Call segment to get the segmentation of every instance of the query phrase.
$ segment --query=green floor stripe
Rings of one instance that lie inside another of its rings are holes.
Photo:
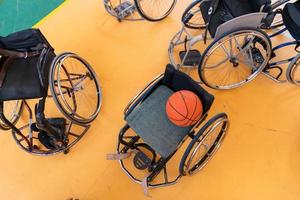
[[[0,0],[0,35],[3,36],[16,31],[31,27],[38,22],[48,14],[62,3],[65,1],[63,0]]]

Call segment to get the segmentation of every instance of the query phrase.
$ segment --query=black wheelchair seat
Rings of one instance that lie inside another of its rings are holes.
[[[282,15],[284,23],[286,27],[292,36],[298,41],[300,41],[300,5],[300,1],[298,1],[294,3],[289,3],[284,7]]]
[[[142,138],[144,142],[148,144],[157,152],[163,157],[167,157],[176,150],[177,147],[192,127],[179,127],[171,123],[168,119],[165,113],[165,106],[168,99],[174,92],[166,86],[160,86],[139,106],[135,109],[127,116],[126,120],[132,129]]]
[[[48,87],[43,87],[40,82],[39,73],[37,66],[38,61],[40,57],[33,57],[31,58],[17,58],[12,60],[6,72],[5,78],[2,86],[0,89],[0,100],[4,101],[7,100],[29,99],[43,97],[47,91]],[[47,66],[50,66],[52,60],[48,56],[47,62]],[[1,64],[1,59],[0,62]]]
[[[17,32],[13,33],[5,37],[0,37],[0,48],[11,50],[25,51],[26,50],[34,50],[35,47],[40,44],[45,44],[49,47],[52,47],[40,31],[39,29],[27,29]]]
[[[29,29],[15,33],[14,33],[5,37],[0,37],[0,76],[1,80],[0,93],[0,101],[38,98],[45,96],[48,90],[48,74],[51,63],[55,56],[54,50],[38,29]]]

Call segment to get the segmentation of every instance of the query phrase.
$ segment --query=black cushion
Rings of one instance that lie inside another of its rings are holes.
[[[171,65],[169,64],[166,69],[164,77],[162,83],[171,89],[175,92],[181,90],[189,90],[195,93],[201,99],[203,106],[203,114],[207,112],[210,108],[214,100],[214,96],[209,93],[205,90],[196,82],[190,77],[184,73],[177,70]]]
[[[45,52],[41,55],[38,55],[34,57],[22,58],[10,58],[11,61],[7,64],[7,68],[2,87],[0,87],[0,100],[7,100],[26,99],[37,98],[42,97],[46,95],[48,90],[48,75],[50,66],[53,59],[55,57],[54,50],[43,35],[38,29],[27,29],[9,35],[5,37],[0,37],[0,48],[1,48],[13,51],[28,52],[39,50],[41,50],[41,44],[43,47],[47,47],[47,51],[42,51]],[[9,58],[2,55],[0,55],[0,70],[2,70],[3,65]]]
[[[261,12],[266,12],[270,11],[271,4],[271,0],[223,0],[224,4],[228,10],[233,16],[234,17],[238,17],[246,14],[258,12],[263,11]]]
[[[298,1],[294,3],[289,3],[284,7],[282,15],[284,23],[286,27],[289,31],[292,36],[297,40],[300,41],[300,1]]]
[[[28,29],[20,31],[11,34],[5,37],[0,37],[0,48],[2,48],[10,50],[22,51],[26,51],[30,50],[35,47],[39,44],[46,44],[47,46],[52,48],[48,41],[46,39],[40,31],[39,29]]]
[[[30,99],[43,97],[43,96],[47,95],[48,87],[48,76],[49,68],[53,59],[55,55],[53,53],[49,53],[46,57],[44,68],[44,73],[42,73],[43,79],[46,84],[42,85],[39,76],[38,68],[37,64],[39,57],[33,57],[25,59],[26,58],[19,58],[15,59],[9,64],[5,78],[2,86],[0,89],[0,100],[4,101],[5,100]]]

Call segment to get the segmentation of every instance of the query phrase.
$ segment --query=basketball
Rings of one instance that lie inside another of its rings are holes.
[[[166,113],[170,121],[174,124],[181,127],[185,127],[193,125],[201,118],[203,110],[202,105],[202,103],[198,96],[194,93],[190,91],[186,90],[183,90],[176,92],[170,96],[166,104]]]

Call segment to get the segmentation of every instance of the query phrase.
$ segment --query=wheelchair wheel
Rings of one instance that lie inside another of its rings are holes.
[[[220,39],[214,40],[203,53],[198,70],[201,81],[211,88],[223,90],[237,88],[253,80],[264,68],[269,62],[271,55],[271,41],[265,32],[257,29],[243,29],[241,30],[233,31],[220,37]]]
[[[196,29],[202,29],[206,27],[206,24],[202,16],[201,10],[200,10],[202,2],[208,2],[204,0],[197,0],[193,2],[187,7],[182,16],[182,22],[187,28]]]
[[[220,113],[209,120],[199,131],[188,146],[181,160],[179,168],[180,174],[184,176],[187,175],[192,175],[196,173],[202,169],[212,157],[216,152],[219,148],[226,135],[229,123],[227,115],[224,113]]]
[[[54,60],[51,67],[49,77],[49,82],[51,93],[56,104],[62,113],[70,120],[77,123],[82,124],[87,124],[93,121],[97,116],[100,110],[102,98],[101,93],[101,89],[96,75],[94,71],[90,65],[82,58],[75,54],[71,53],[64,53],[57,56]]]
[[[147,20],[152,21],[159,21],[167,17],[171,12],[174,8],[176,4],[176,0],[134,0],[137,10],[142,17]]]
[[[286,76],[287,80],[291,83],[298,85],[300,85],[300,52],[290,63],[287,69]]]
[[[14,100],[10,101],[5,101],[4,104],[4,113],[6,117],[11,123],[15,125],[18,121],[22,113],[23,109],[23,101],[21,100]],[[4,123],[0,120],[0,129],[7,130],[11,129]]]

